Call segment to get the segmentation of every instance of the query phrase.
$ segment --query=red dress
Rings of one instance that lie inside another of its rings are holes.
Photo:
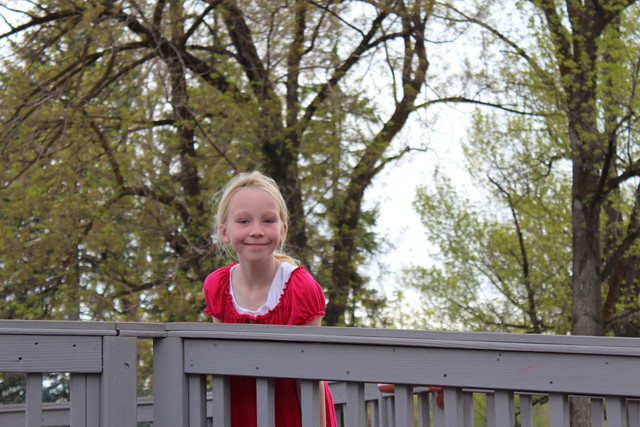
[[[210,273],[204,283],[204,293],[206,305],[205,312],[225,323],[247,323],[293,325],[303,325],[324,314],[325,296],[320,286],[302,266],[295,268],[286,283],[277,305],[265,314],[256,316],[237,313],[229,288],[231,268],[235,263]],[[256,404],[255,377],[231,377],[231,427],[256,427]],[[300,407],[294,379],[274,379],[275,397],[275,414],[277,427],[301,427]],[[332,396],[327,384],[325,384],[326,426],[331,427],[337,426]]]

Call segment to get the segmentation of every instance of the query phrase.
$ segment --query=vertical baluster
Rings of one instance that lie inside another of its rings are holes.
[[[86,401],[87,397],[86,382],[86,374],[71,374],[70,381],[70,427],[78,427],[88,425],[86,419]]]
[[[230,427],[230,380],[228,376],[223,376],[215,375],[213,379],[212,413],[213,417],[213,427]]]
[[[256,378],[256,402],[257,424],[258,427],[275,427],[275,408],[274,381],[270,378]]]
[[[344,421],[344,404],[342,403],[336,406],[336,419],[338,427],[346,427]]]
[[[640,401],[636,400],[627,400],[628,418],[628,422],[629,426],[640,426]]]
[[[184,360],[183,341],[179,336],[154,339],[153,356],[153,392],[154,404],[153,408],[154,418],[154,427],[172,427],[188,425],[189,397],[187,379],[184,373]]]
[[[448,387],[444,387],[444,422],[447,427],[463,427],[463,419],[462,392],[460,388]]]
[[[532,400],[532,396],[528,394],[520,394],[520,403],[519,401],[520,409],[520,419],[522,427],[533,427],[533,421]]]
[[[364,384],[362,383],[348,382],[346,388],[347,400],[346,398],[345,425],[351,427],[364,427],[366,419],[364,393]]]
[[[188,375],[188,409],[189,427],[207,427],[206,398],[206,375]]]
[[[312,380],[301,380],[300,383],[301,403],[302,425],[304,427],[319,427],[320,423],[320,413],[319,396],[320,390],[318,381]]]
[[[28,427],[40,427],[42,424],[42,373],[29,373],[26,377],[26,404],[25,425]]]
[[[89,425],[87,422],[87,374],[71,374],[70,383],[70,427],[79,427]]]
[[[607,397],[606,400],[607,426],[610,427],[627,427],[626,418],[626,413],[625,408],[624,399],[620,397]]]
[[[394,403],[395,405],[395,423],[396,427],[413,427],[414,423],[413,386],[409,385],[395,385]]]
[[[604,427],[604,407],[602,398],[590,398],[591,416],[591,427]]]
[[[133,427],[137,426],[137,380],[136,376],[137,364],[137,339],[133,337],[113,336],[104,336],[103,341],[103,371],[101,379],[100,412],[101,426]]]
[[[95,426],[99,425],[100,419],[100,410],[99,406],[100,396],[100,374],[72,374],[70,382],[70,427],[76,427]]]
[[[556,393],[551,393],[549,396],[549,410],[550,420],[551,426],[556,427],[570,427],[569,405],[567,395]]]
[[[371,427],[381,427],[380,422],[380,404],[379,400],[372,400],[368,402],[371,423]]]
[[[495,401],[496,427],[512,427],[515,423],[513,392],[502,390],[497,390],[494,392],[495,396]]]
[[[437,397],[434,391],[431,400],[431,406],[433,417],[433,421],[434,427],[445,427],[445,410],[441,408],[437,405]],[[446,401],[445,404],[446,406]]]
[[[430,427],[430,421],[429,400],[430,392],[421,392],[417,394],[417,402],[418,424],[419,427]]]
[[[467,427],[474,427],[474,422],[475,412],[474,407],[473,392],[463,392],[462,398],[463,398],[463,408],[464,426]]]
[[[487,426],[496,426],[496,416],[495,397],[494,393],[490,392],[485,394],[486,408]]]
[[[87,422],[86,426],[95,426],[99,425],[100,419],[100,394],[101,374],[86,374],[86,406]]]
[[[394,396],[389,396],[386,401],[387,402],[388,410],[388,427],[396,427],[395,424],[395,407]]]
[[[394,423],[394,416],[392,408],[393,404],[393,396],[385,395],[381,393],[381,394],[378,400],[379,416],[379,425],[382,427],[393,427]]]

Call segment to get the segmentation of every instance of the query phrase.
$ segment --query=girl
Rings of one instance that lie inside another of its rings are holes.
[[[212,272],[204,281],[205,312],[212,316],[214,322],[235,323],[248,323],[319,326],[324,313],[325,299],[322,289],[309,273],[283,252],[288,226],[288,213],[284,199],[274,180],[258,172],[238,174],[224,187],[216,218],[216,229],[220,241],[233,249],[239,261]],[[231,423],[233,427],[256,427],[256,404],[255,379],[248,377],[231,377]],[[301,425],[300,408],[296,380],[276,379],[274,383],[276,427],[296,427]],[[320,405],[321,411],[321,426],[332,427],[337,426],[332,397],[327,384],[321,381]]]

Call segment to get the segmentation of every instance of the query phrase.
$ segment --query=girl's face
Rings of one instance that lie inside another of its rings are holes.
[[[231,244],[238,257],[240,262],[254,262],[267,261],[273,258],[273,253],[280,245],[286,235],[287,225],[282,222],[279,214],[280,210],[274,199],[264,190],[258,188],[244,187],[232,196],[229,203],[225,222],[219,228],[219,234],[222,241],[227,244]]]

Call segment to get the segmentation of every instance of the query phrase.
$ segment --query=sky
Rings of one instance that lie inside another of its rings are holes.
[[[385,167],[375,179],[365,195],[365,206],[369,208],[375,205],[379,206],[379,217],[376,231],[393,243],[395,247],[386,254],[379,257],[378,261],[387,267],[381,270],[375,262],[365,267],[365,271],[371,274],[373,287],[384,292],[388,297],[396,289],[402,289],[405,293],[411,290],[401,288],[399,280],[383,280],[398,278],[403,268],[415,265],[428,266],[434,262],[432,255],[436,248],[427,241],[425,229],[413,205],[418,187],[424,185],[429,186],[434,171],[437,167],[450,178],[459,191],[468,191],[471,187],[471,182],[464,166],[462,145],[469,122],[469,116],[463,109],[443,108],[439,113],[433,129],[428,129],[423,125],[413,124],[410,137],[412,141],[428,137],[428,151],[410,153],[404,158]],[[389,283],[397,284],[390,287]]]

